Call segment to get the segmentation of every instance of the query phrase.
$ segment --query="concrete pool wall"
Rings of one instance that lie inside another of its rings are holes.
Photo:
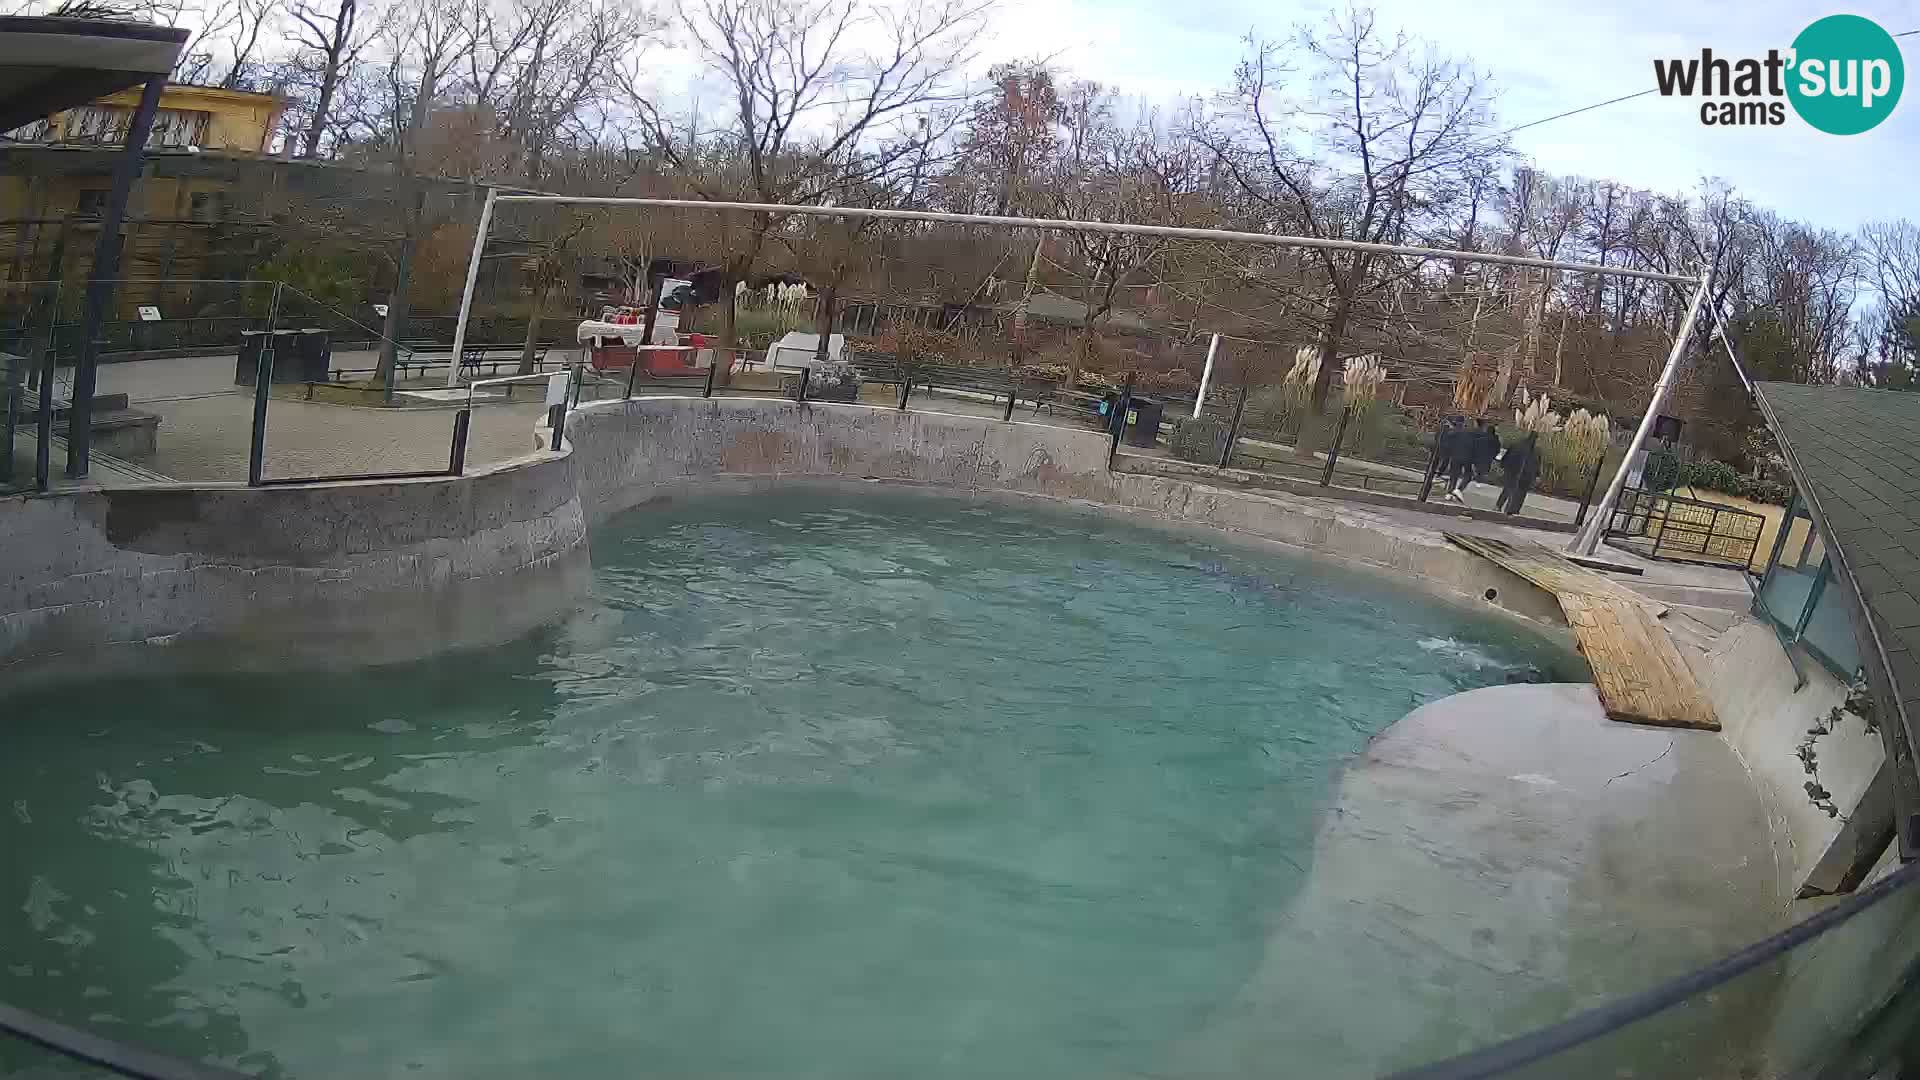
[[[1107,471],[1108,440],[1098,432],[936,413],[739,398],[653,398],[591,403],[570,416],[566,447],[461,476],[289,486],[174,485],[10,497],[0,501],[0,679],[92,671],[163,652],[168,662],[222,668],[307,664],[339,666],[410,659],[447,648],[505,640],[550,620],[584,591],[589,575],[587,529],[598,520],[652,499],[719,485],[763,485],[792,480],[886,480],[955,491],[1043,497],[1273,541],[1363,566],[1412,576],[1439,596],[1528,618],[1545,629],[1561,623],[1555,603],[1510,574],[1449,545],[1435,532],[1403,527],[1355,507],[1209,488],[1187,481]]]

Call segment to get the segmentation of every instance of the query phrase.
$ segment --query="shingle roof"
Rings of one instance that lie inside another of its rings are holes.
[[[1868,634],[1859,642],[1871,676],[1885,678],[1888,697],[1896,703],[1907,745],[1912,747],[1913,718],[1920,715],[1920,393],[1768,382],[1756,384],[1799,484],[1832,551],[1839,550],[1838,569],[1853,578],[1871,613],[1882,653]]]

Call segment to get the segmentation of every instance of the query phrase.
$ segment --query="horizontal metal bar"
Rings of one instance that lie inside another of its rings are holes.
[[[123,1076],[152,1080],[244,1080],[244,1075],[227,1069],[174,1059],[61,1024],[8,1005],[0,1005],[0,1030],[64,1056],[96,1065]]]
[[[301,477],[262,478],[257,486],[280,486],[357,481],[377,481],[445,477],[453,474],[443,468],[433,470],[367,474],[353,474]]]
[[[1199,228],[885,209],[691,200],[587,196],[499,194],[495,202],[654,207],[849,218],[918,221],[951,224],[1027,228],[1059,232],[1123,234],[1284,247],[1317,248],[1534,267],[1697,285],[1699,278],[1649,271],[1519,256],[1308,237]]]

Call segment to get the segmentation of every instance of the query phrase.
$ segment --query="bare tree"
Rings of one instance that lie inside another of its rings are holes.
[[[1215,121],[1201,132],[1228,180],[1243,193],[1265,227],[1331,239],[1390,244],[1431,235],[1451,200],[1472,189],[1471,178],[1504,153],[1502,142],[1490,136],[1491,90],[1485,80],[1465,64],[1437,56],[1405,37],[1384,35],[1367,9],[1348,9],[1317,31],[1301,29],[1290,44],[1248,39],[1248,49]],[[1323,410],[1347,335],[1359,309],[1418,269],[1406,261],[1360,252],[1314,249],[1309,258],[1318,268],[1322,314],[1317,339],[1320,367],[1309,398],[1315,411]],[[1297,64],[1305,64],[1314,82],[1311,97],[1289,92]]]
[[[705,71],[727,85],[729,96],[724,126],[702,152],[699,132],[686,129],[655,102],[635,100],[654,152],[684,177],[702,198],[768,202],[813,202],[853,190],[892,169],[923,145],[918,123],[936,108],[956,101],[956,87],[982,26],[983,4],[951,0],[897,10],[870,6],[862,0],[704,0],[683,12],[681,25]],[[735,347],[733,284],[745,280],[779,219],[761,213],[735,231],[721,265],[721,348]],[[716,156],[732,158],[735,167],[710,172]],[[863,49],[862,39],[880,43]]]
[[[312,52],[315,96],[300,137],[300,155],[310,159],[318,156],[343,77],[373,37],[359,0],[294,0],[289,13],[296,26],[295,40],[300,48]]]

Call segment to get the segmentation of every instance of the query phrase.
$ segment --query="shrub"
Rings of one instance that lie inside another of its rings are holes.
[[[1746,481],[1732,465],[1716,460],[1685,462],[1680,469],[1680,481],[1687,486],[1729,494],[1738,495],[1742,494]]]

